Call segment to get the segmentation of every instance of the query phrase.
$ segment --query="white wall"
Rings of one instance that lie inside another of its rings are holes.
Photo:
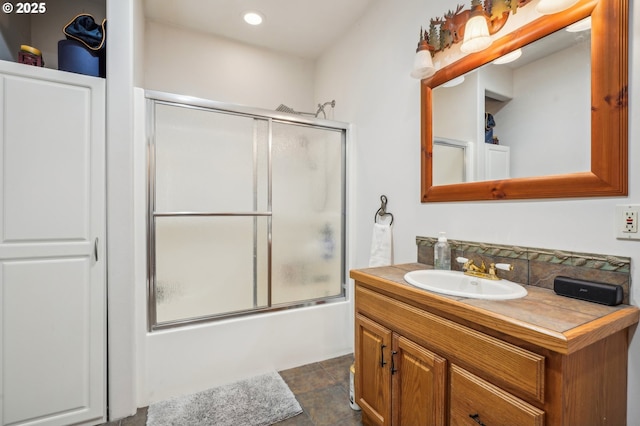
[[[221,38],[168,26],[148,21],[146,27],[144,56],[145,60],[144,84],[146,89],[189,95],[213,100],[274,110],[282,103],[300,112],[315,112],[316,108],[313,96],[314,72],[314,65],[313,61],[253,47]]]
[[[590,169],[590,147],[585,143],[590,137],[590,128],[588,124],[591,116],[590,99],[591,71],[589,46],[583,42],[515,70],[513,74],[513,98],[494,116],[496,123],[494,133],[500,140],[500,145],[511,146],[511,177],[522,177],[586,171]],[[527,111],[536,111],[536,114],[528,114]],[[532,120],[532,115],[539,118]]]
[[[640,203],[640,168],[631,166],[629,170],[629,197],[614,198],[572,199],[529,201],[420,204],[419,82],[408,77],[417,41],[417,28],[428,24],[429,19],[455,8],[457,1],[451,0],[436,3],[422,0],[404,0],[400,8],[396,2],[376,1],[367,16],[342,43],[322,58],[318,65],[317,98],[335,93],[345,93],[337,102],[336,119],[354,123],[358,130],[356,189],[356,255],[352,267],[366,267],[371,237],[371,215],[377,210],[380,193],[388,196],[388,210],[394,214],[395,259],[397,263],[416,261],[415,236],[437,236],[439,231],[446,231],[449,238],[627,256],[632,257],[632,303],[638,305],[640,301],[640,268],[640,241],[619,241],[614,238],[614,205],[622,203]],[[640,100],[640,73],[634,71],[640,63],[640,24],[632,27],[630,42],[629,164],[640,165],[640,122],[632,119],[637,113],[635,104]],[[629,351],[628,425],[638,425],[640,413],[640,333],[636,332]],[[631,22],[640,22],[640,8],[632,8]]]
[[[467,73],[462,83],[452,87],[438,87],[432,91],[433,103],[437,107],[432,110],[433,132],[434,137],[446,138],[466,142],[476,142],[478,134],[478,117],[482,116],[484,111],[480,109],[477,102],[464,102],[464,100],[477,100],[479,91],[480,77],[478,72]]]
[[[107,13],[111,28],[118,29],[110,33],[107,54],[107,202],[107,227],[108,251],[107,255],[108,281],[108,346],[109,420],[125,417],[136,413],[136,359],[137,351],[135,339],[136,313],[136,286],[134,264],[134,202],[138,202],[134,194],[134,111],[133,107],[134,63],[134,28],[141,26],[141,8],[133,2],[122,2],[108,1]]]
[[[0,60],[13,61],[17,61],[20,45],[24,44],[31,45],[31,21],[28,15],[9,14],[1,13],[0,16]]]

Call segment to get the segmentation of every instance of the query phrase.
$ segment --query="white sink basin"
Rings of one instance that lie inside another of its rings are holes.
[[[496,300],[503,300],[520,298],[527,295],[526,289],[522,286],[513,282],[504,279],[496,280],[491,280],[469,276],[459,271],[431,270],[417,270],[405,274],[404,279],[409,283],[420,288],[438,293],[469,298]]]

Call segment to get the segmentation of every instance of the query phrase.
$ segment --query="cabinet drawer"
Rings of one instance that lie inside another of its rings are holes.
[[[476,371],[482,371],[483,376],[499,386],[523,396],[544,403],[544,386],[545,360],[544,356],[531,352],[472,329],[362,287],[356,286],[356,311],[361,313],[389,327],[437,353]]]
[[[544,412],[461,368],[455,365],[451,365],[450,384],[450,425],[471,425],[478,426],[478,424],[493,425],[544,426]]]

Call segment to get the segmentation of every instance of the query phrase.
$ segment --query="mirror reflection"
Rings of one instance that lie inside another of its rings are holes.
[[[469,181],[466,174],[473,173],[471,165],[473,161],[473,154],[472,145],[461,141],[439,138],[433,140],[433,147],[434,157],[438,159],[433,165],[434,185],[444,185]]]
[[[560,30],[522,48],[520,58],[500,65],[497,60],[433,89],[433,185],[453,183],[551,175],[589,171],[591,166],[591,32],[588,23],[577,31],[570,27]]]

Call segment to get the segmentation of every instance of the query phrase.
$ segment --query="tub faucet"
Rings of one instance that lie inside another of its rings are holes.
[[[463,264],[462,269],[465,275],[466,275],[493,280],[498,280],[502,279],[497,274],[497,269],[508,271],[513,270],[513,265],[505,263],[491,263],[488,270],[483,259],[480,266],[476,265],[473,260],[462,257],[457,257],[457,262]]]

